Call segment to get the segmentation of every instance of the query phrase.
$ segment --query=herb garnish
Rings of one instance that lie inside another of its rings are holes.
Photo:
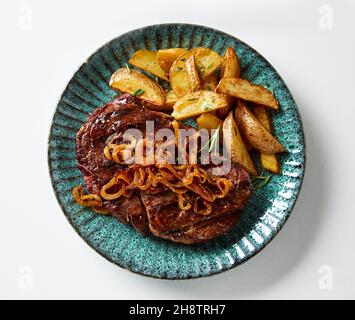
[[[125,66],[128,72],[131,73],[131,70],[128,64],[126,62]]]
[[[145,91],[141,89],[139,89],[135,91],[132,95],[133,96],[138,96],[144,93]]]
[[[269,182],[271,178],[271,175],[266,176],[264,172],[259,176],[254,176],[251,178],[252,188],[253,190],[257,190],[262,188],[266,186]]]
[[[200,98],[189,98],[191,99],[187,99],[187,101],[195,101],[199,99]]]
[[[206,110],[213,110],[213,105],[210,103],[206,103],[203,105],[203,109]]]
[[[183,67],[179,67],[175,70],[178,71],[182,71],[183,69]]]

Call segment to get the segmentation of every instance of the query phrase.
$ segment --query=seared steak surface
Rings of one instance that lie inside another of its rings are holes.
[[[144,235],[151,233],[159,237],[186,244],[200,243],[224,234],[230,230],[239,219],[241,211],[251,195],[251,190],[249,176],[245,169],[238,165],[233,165],[231,171],[225,176],[233,183],[233,189],[225,198],[219,199],[212,203],[212,213],[208,215],[197,214],[190,210],[184,211],[179,208],[177,195],[169,189],[163,187],[153,191],[143,191],[135,190],[130,197],[122,197],[113,201],[104,201],[104,206],[115,217],[123,223],[128,223]],[[173,119],[168,115],[142,107],[139,101],[130,95],[125,94],[98,109],[91,115],[77,134],[76,147],[78,166],[84,175],[87,186],[88,192],[99,194],[102,187],[109,182],[116,173],[127,169],[127,166],[120,165],[107,159],[104,154],[107,140],[114,135],[122,138],[124,133],[129,128],[139,129],[144,135],[146,127],[146,121],[154,121],[155,131],[164,128],[172,128],[171,122]]]

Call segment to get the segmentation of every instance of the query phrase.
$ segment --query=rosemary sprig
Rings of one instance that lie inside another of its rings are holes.
[[[207,103],[204,104],[203,107],[204,110],[213,110],[213,105],[212,104],[207,102]]]
[[[271,175],[266,176],[264,172],[259,176],[253,176],[251,180],[252,185],[252,189],[255,190],[256,190],[260,189],[264,187],[269,183],[271,179]]]
[[[135,91],[132,95],[133,96],[138,96],[144,93],[145,91],[141,89],[139,89]]]
[[[131,73],[131,70],[128,64],[126,62],[125,66],[128,72]]]

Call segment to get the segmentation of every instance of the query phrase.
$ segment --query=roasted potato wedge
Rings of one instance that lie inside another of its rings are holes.
[[[162,49],[157,51],[157,59],[160,66],[164,71],[168,74],[172,65],[177,58],[183,54],[187,52],[188,51],[182,48],[170,48],[168,49]]]
[[[170,109],[173,109],[174,104],[175,104],[178,99],[176,95],[173,91],[169,91],[166,93],[166,97],[165,106]]]
[[[204,90],[215,91],[216,88],[218,83],[218,79],[215,73],[212,73],[212,74],[204,78],[203,79],[201,82],[201,90]]]
[[[164,80],[169,81],[167,74],[160,66],[158,62],[157,56],[157,52],[152,51],[143,49],[135,52],[129,61],[130,64],[135,66],[156,76]]]
[[[240,65],[238,57],[236,53],[233,49],[233,48],[229,47],[226,51],[223,60],[221,71],[221,78],[228,78],[232,77],[239,78],[240,76]]]
[[[244,167],[251,175],[257,175],[258,173],[255,165],[252,160],[244,143],[241,135],[233,116],[233,112],[231,111],[226,118],[223,123],[223,134],[225,146],[230,154],[232,161],[238,163]]]
[[[227,104],[225,97],[215,92],[202,90],[190,93],[181,98],[175,103],[174,108],[172,115],[175,119],[180,120],[200,115],[204,113],[213,111],[226,106]]]
[[[126,92],[132,94],[136,92],[140,89],[144,91],[143,93],[137,96],[137,98],[143,100],[156,107],[157,110],[165,110],[165,93],[159,84],[154,81],[147,76],[133,69],[129,70],[125,68],[121,68],[114,73],[111,77],[109,84],[112,88],[116,89],[122,92]]]
[[[190,52],[186,52],[186,53],[178,57],[173,64],[170,69],[169,75],[170,83],[172,89],[177,96],[177,97],[181,97],[191,92],[190,81],[185,67],[185,63],[188,58],[191,57],[192,53]]]
[[[196,120],[197,124],[199,128],[208,129],[206,130],[217,129],[218,127],[222,127],[223,121],[217,117],[217,116],[210,112],[200,115]]]
[[[226,51],[223,60],[221,71],[221,78],[227,78],[232,77],[239,78],[240,76],[240,66],[238,57],[233,48],[229,47]],[[224,118],[228,113],[234,101],[233,97],[229,96],[227,98],[228,103],[228,107],[221,109],[219,109],[217,113],[219,117]]]
[[[185,62],[185,68],[188,78],[191,92],[198,91],[200,88],[200,83],[201,83],[198,71],[195,63],[195,59],[193,55],[191,55]]]
[[[237,107],[235,111],[235,116],[237,124],[246,140],[247,140],[253,148],[263,153],[270,154],[280,153],[285,151],[285,148],[273,136],[261,123],[256,117],[247,107],[243,101],[239,100],[237,102]]]
[[[274,154],[270,154],[260,153],[260,156],[261,164],[264,169],[276,174],[280,173],[280,165],[277,156]],[[254,113],[257,118],[266,129],[270,132],[272,132],[271,123],[267,112],[266,107],[258,105],[260,106],[256,106],[253,110]]]
[[[210,75],[215,72],[215,71],[221,67],[223,60],[223,59],[219,54],[212,50],[207,48],[203,48],[202,47],[198,48],[194,48],[189,51],[194,55],[196,64],[201,78],[204,78]]]
[[[219,83],[216,90],[217,92],[226,94],[245,100],[254,102],[271,108],[276,110],[279,108],[278,103],[273,94],[268,90],[263,87],[254,84],[246,80],[238,78],[222,78]]]

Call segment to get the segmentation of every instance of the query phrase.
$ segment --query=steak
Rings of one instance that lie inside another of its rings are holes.
[[[232,190],[225,198],[217,199],[212,203],[212,212],[208,215],[195,214],[191,209],[185,211],[180,209],[177,203],[178,199],[176,193],[165,187],[156,188],[152,190],[136,190],[128,197],[122,197],[112,201],[103,200],[103,206],[116,218],[123,223],[128,223],[145,236],[151,233],[158,237],[181,243],[190,244],[203,242],[224,234],[230,230],[240,218],[241,212],[251,193],[251,189],[249,176],[245,169],[237,164],[233,164],[231,170],[226,176],[233,184]],[[116,173],[127,170],[127,166],[118,164],[107,159],[103,153],[108,139],[113,136],[121,138],[126,130],[132,128],[139,129],[143,134],[146,129],[146,121],[154,121],[155,131],[164,128],[172,128],[171,122],[173,118],[166,114],[151,110],[143,106],[139,100],[128,94],[124,94],[98,109],[90,115],[87,121],[77,133],[76,148],[78,167],[84,176],[88,192],[98,194],[103,186],[109,182]],[[181,127],[188,127],[181,123]],[[211,173],[211,168],[206,170]]]

